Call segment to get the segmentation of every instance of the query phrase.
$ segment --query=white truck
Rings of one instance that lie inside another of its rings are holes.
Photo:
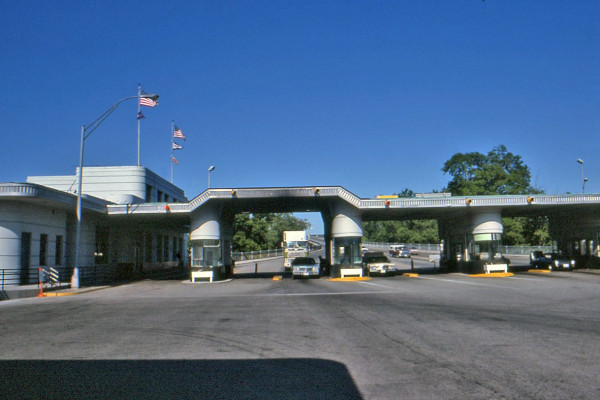
[[[283,239],[282,246],[284,254],[284,266],[285,270],[290,270],[292,261],[297,257],[308,257],[309,253],[308,238],[306,231],[283,231]]]

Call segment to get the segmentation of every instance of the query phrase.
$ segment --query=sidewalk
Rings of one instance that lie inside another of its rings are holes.
[[[6,286],[2,292],[0,289],[0,301],[5,300],[11,300],[25,298],[38,297],[40,294],[40,290],[39,285],[23,285],[19,286]],[[63,282],[61,284],[53,288],[43,287],[42,293],[44,297],[74,295],[104,288],[111,286],[99,286],[85,287],[76,289],[72,289],[69,283]]]

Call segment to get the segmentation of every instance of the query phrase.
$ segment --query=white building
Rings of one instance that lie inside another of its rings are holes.
[[[144,167],[128,166],[111,167],[84,167],[82,185],[82,210],[80,260],[82,279],[111,280],[120,275],[126,277],[151,270],[181,267],[187,264],[187,234],[189,230],[187,219],[165,212],[151,218],[110,216],[108,210],[109,205],[125,205],[132,208],[142,203],[154,203],[163,210],[169,210],[168,204],[188,202],[183,190]],[[0,268],[4,276],[0,278],[5,285],[37,284],[39,268],[55,268],[60,272],[62,281],[69,281],[74,264],[75,250],[77,187],[77,172],[72,176],[40,176],[28,177],[26,183],[0,183]]]

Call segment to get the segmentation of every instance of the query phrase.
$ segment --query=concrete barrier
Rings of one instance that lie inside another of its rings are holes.
[[[363,269],[361,268],[342,268],[340,269],[341,277],[343,278],[347,276],[354,276],[363,277]]]
[[[507,273],[508,271],[508,265],[506,264],[485,264],[484,267],[484,271],[487,275],[488,274],[492,272],[498,272]]]
[[[192,271],[191,274],[191,281],[196,283],[196,279],[204,279],[208,278],[208,282],[213,282],[213,271]]]

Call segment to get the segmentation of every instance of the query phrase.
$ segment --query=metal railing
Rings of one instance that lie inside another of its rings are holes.
[[[238,252],[232,253],[232,257],[234,261],[242,261],[259,259],[275,257],[283,256],[283,249],[275,249],[271,250],[261,250],[245,252]]]
[[[2,269],[0,274],[1,284],[1,290],[5,290],[5,286],[15,286],[20,285],[21,281],[21,269]]]
[[[515,246],[500,246],[501,253],[507,255],[511,254],[516,255],[528,255],[532,252],[538,250],[542,251],[545,253],[553,251],[552,246],[536,246],[519,245]],[[440,252],[440,244],[428,244],[406,243],[401,243],[410,247],[414,247],[422,251],[427,251]],[[385,250],[389,249],[389,246],[401,244],[399,243],[369,242],[363,242],[362,245],[370,249],[381,250]]]

